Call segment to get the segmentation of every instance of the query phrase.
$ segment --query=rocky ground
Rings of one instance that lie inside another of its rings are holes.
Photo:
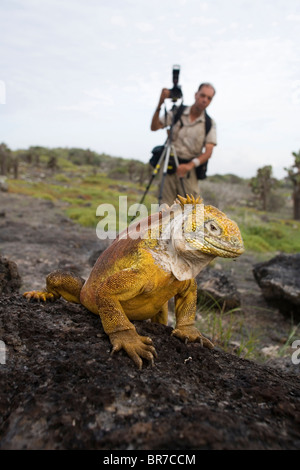
[[[0,449],[180,449],[298,449],[300,445],[300,400],[299,365],[293,365],[290,357],[274,359],[267,365],[239,358],[220,349],[207,350],[196,344],[184,344],[170,335],[171,328],[145,322],[136,324],[138,331],[152,337],[158,354],[154,368],[146,364],[141,372],[136,370],[128,357],[122,352],[110,357],[110,342],[103,332],[99,318],[78,305],[68,304],[62,300],[52,304],[27,303],[18,293],[3,293],[0,297],[0,339],[5,343],[6,363],[0,365],[1,384],[0,397]],[[88,275],[97,251],[104,248],[103,243],[96,239],[95,231],[76,226],[63,215],[60,207],[48,202],[0,192],[0,254],[15,262],[22,278],[21,291],[43,287],[45,275],[57,268],[70,269],[84,277]],[[249,325],[259,325],[262,332],[261,347],[275,347],[284,341],[291,321],[266,304],[252,276],[253,259],[246,254],[228,268],[235,279],[241,298],[243,311]]]

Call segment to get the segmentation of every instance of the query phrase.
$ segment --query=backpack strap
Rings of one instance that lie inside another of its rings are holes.
[[[207,113],[205,109],[205,134],[206,136],[209,132],[212,126],[212,120],[211,118]]]
[[[180,128],[184,127],[183,126],[183,123],[181,119],[181,117],[184,111],[187,107],[186,105],[183,105],[182,102],[178,109],[174,118],[174,126],[180,119]]]
[[[181,119],[181,117],[184,111],[187,107],[186,105],[181,104],[177,111],[177,112],[174,119],[174,126],[180,119],[180,128],[184,127],[183,126],[183,123]],[[205,116],[205,134],[206,136],[209,132],[212,126],[212,121],[211,117],[207,114],[206,110],[204,110]]]

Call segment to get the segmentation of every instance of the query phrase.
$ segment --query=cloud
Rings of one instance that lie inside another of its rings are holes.
[[[117,48],[116,44],[106,41],[101,41],[100,45],[105,49],[110,50],[116,50]]]
[[[150,23],[140,22],[136,24],[137,29],[144,33],[153,31],[154,29],[153,25]]]
[[[89,100],[87,101],[80,101],[79,103],[72,105],[67,105],[59,106],[55,109],[62,111],[71,112],[76,112],[81,113],[88,114],[95,117],[98,115],[97,108],[99,104],[99,103],[96,99],[96,101]]]
[[[185,39],[185,37],[176,30],[174,28],[170,28],[167,32],[167,35],[170,41],[177,43],[184,43]]]
[[[216,171],[236,169],[237,174],[255,174],[255,169],[274,155],[274,164],[284,167],[286,155],[299,146],[300,78],[300,48],[297,33],[300,17],[297,0],[271,2],[258,0],[232,1],[228,4],[222,0],[172,0],[145,2],[137,0],[116,0],[109,2],[70,0],[61,1],[57,0],[3,0],[0,4],[1,25],[0,38],[0,105],[3,100],[3,82],[5,82],[7,96],[6,105],[1,107],[0,125],[3,137],[13,147],[22,140],[31,144],[38,135],[48,139],[46,144],[56,146],[57,137],[53,132],[50,137],[48,129],[60,122],[64,122],[60,144],[73,145],[73,139],[81,140],[83,147],[93,141],[100,152],[106,147],[113,154],[143,156],[164,136],[149,132],[149,124],[162,87],[172,87],[171,74],[172,64],[181,64],[180,80],[186,104],[192,104],[199,81],[210,81],[217,87],[217,95],[208,112],[216,119],[219,144],[210,168]],[[116,128],[121,138],[115,139]],[[99,119],[102,133],[99,140]],[[242,152],[244,158],[237,161]]]
[[[78,103],[67,105],[58,106],[56,109],[66,112],[74,112],[88,115],[97,118],[103,113],[103,109],[106,109],[115,105],[115,102],[112,96],[106,92],[105,93],[99,89],[95,88],[90,90],[83,90],[83,94],[87,96],[90,99],[83,99],[78,101]]]
[[[0,80],[0,104],[6,104],[6,86],[4,81],[2,80]]]
[[[286,17],[287,21],[300,22],[300,15],[294,14],[290,14]]]
[[[111,24],[115,26],[123,26],[121,27],[127,26],[127,22],[125,18],[123,16],[119,15],[115,15],[111,17]]]
[[[107,106],[114,106],[115,103],[113,97],[109,94],[108,94],[106,90],[105,94],[102,90],[95,88],[91,90],[84,90],[83,93],[88,96],[97,100],[99,104],[100,103]]]
[[[211,17],[199,16],[197,17],[193,17],[191,20],[191,24],[195,25],[199,25],[203,26],[206,25],[210,25],[218,23],[218,19],[214,17]]]

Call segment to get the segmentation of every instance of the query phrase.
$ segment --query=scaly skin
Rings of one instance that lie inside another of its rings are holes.
[[[103,252],[97,261],[87,281],[68,273],[57,271],[46,276],[46,291],[32,291],[22,294],[28,299],[47,301],[54,301],[61,296],[71,302],[80,303],[92,312],[100,316],[104,330],[109,337],[112,345],[112,353],[124,349],[137,366],[141,369],[144,358],[153,364],[156,353],[150,338],[139,336],[131,321],[149,319],[167,325],[168,307],[168,300],[175,296],[176,324],[172,334],[184,341],[198,341],[206,348],[213,348],[213,344],[195,328],[196,301],[197,293],[195,277],[203,268],[217,256],[228,258],[235,258],[242,254],[244,250],[241,235],[237,225],[219,210],[211,206],[204,206],[199,198],[178,196],[173,206],[131,226],[119,235],[112,245]]]

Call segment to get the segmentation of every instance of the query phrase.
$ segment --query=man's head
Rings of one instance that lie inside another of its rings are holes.
[[[208,107],[212,100],[216,92],[214,87],[209,83],[203,83],[199,86],[198,90],[195,94],[195,105],[198,109],[201,112]]]

